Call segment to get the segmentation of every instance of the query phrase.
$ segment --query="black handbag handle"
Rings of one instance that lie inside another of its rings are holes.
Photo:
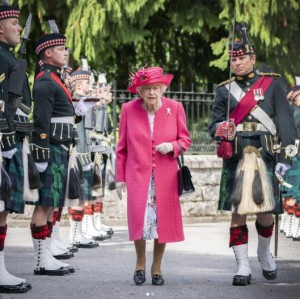
[[[180,158],[177,158],[177,161],[180,168],[184,165],[184,159],[182,147],[181,143],[178,141],[178,143],[180,150],[180,154],[181,160],[180,162]]]

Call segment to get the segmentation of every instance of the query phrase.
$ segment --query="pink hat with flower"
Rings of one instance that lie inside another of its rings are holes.
[[[127,90],[133,93],[138,93],[137,89],[136,88],[140,86],[154,84],[162,84],[166,86],[170,86],[169,85],[172,80],[174,76],[171,74],[163,74],[163,69],[160,67],[151,67],[147,68],[141,69],[134,73],[131,73],[130,79],[131,81],[129,86]]]

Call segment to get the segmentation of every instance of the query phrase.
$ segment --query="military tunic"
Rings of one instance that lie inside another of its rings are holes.
[[[72,103],[71,94],[61,79],[61,68],[45,64],[43,71],[36,76],[33,89],[34,109],[33,113],[34,125],[34,132],[32,137],[33,147],[33,157],[36,162],[47,162],[48,166],[46,170],[40,174],[41,179],[43,186],[39,191],[39,200],[38,204],[44,206],[63,207],[64,205],[68,167],[69,149],[73,141],[73,130],[75,111]]]
[[[18,108],[10,105],[9,98],[9,82],[12,71],[18,62],[13,53],[14,48],[8,44],[0,41],[0,84],[1,88],[0,95],[0,99],[4,101],[4,111],[0,112],[0,129],[2,133],[1,150],[6,151],[13,150],[14,148],[18,149],[11,159],[4,158],[5,168],[10,177],[12,190],[12,198],[7,200],[6,201],[6,210],[18,213],[23,213],[24,209],[23,192],[24,181],[23,164],[22,151],[23,137],[33,130],[33,125],[29,122],[28,115],[26,114]],[[24,80],[22,92],[22,102],[26,107],[30,108],[31,104],[31,94],[27,77],[24,73]],[[5,109],[10,106],[12,110]]]
[[[235,81],[242,90],[246,93],[261,76],[267,75],[272,76],[272,81],[264,96],[264,100],[259,100],[257,105],[272,119],[276,126],[276,136],[281,144],[281,148],[280,153],[276,154],[273,151],[273,146],[276,141],[273,135],[268,131],[253,130],[237,132],[233,144],[233,154],[232,158],[223,161],[223,166],[220,187],[219,210],[231,210],[231,205],[229,198],[233,188],[238,162],[243,156],[243,148],[247,146],[253,146],[260,150],[261,155],[266,164],[270,178],[273,184],[276,208],[274,212],[278,213],[282,213],[281,199],[279,199],[278,182],[274,174],[275,166],[277,162],[286,163],[291,163],[291,159],[285,155],[285,147],[290,144],[294,144],[295,140],[295,130],[292,113],[286,98],[285,92],[281,86],[278,77],[273,74],[259,74],[252,72],[245,76],[238,76],[231,78],[231,81]],[[216,125],[221,122],[226,120],[228,97],[228,90],[224,85],[229,82],[223,82],[217,87],[216,92],[215,101],[212,108],[212,121],[209,127],[210,136],[214,137],[216,130]],[[253,128],[261,122],[253,116],[248,114],[242,123],[248,123],[256,123]],[[230,97],[230,114],[238,103],[232,95]]]

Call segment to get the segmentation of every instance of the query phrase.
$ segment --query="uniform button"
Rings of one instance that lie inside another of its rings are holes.
[[[248,119],[251,120],[252,118],[251,114],[249,117],[248,115]]]
[[[249,86],[250,84],[250,82],[247,82],[246,85]]]

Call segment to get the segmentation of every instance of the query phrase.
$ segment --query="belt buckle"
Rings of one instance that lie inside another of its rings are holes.
[[[257,123],[255,122],[243,122],[243,131],[246,132],[256,132],[257,130]]]

